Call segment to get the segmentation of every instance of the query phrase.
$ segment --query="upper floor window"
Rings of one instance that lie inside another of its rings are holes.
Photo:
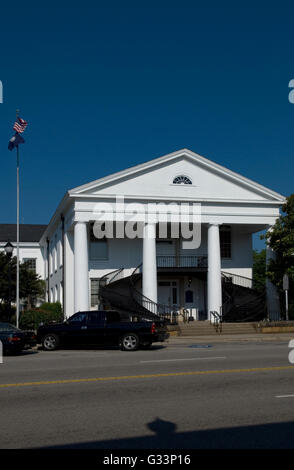
[[[90,229],[90,259],[93,260],[104,260],[108,259],[108,245],[107,240],[106,238],[100,239],[96,238],[93,232],[93,224],[91,224]]]
[[[175,177],[173,181],[173,184],[192,184],[192,182],[190,178],[186,176],[182,175]]]
[[[25,258],[24,257],[23,262],[26,263],[28,269],[29,269],[35,273],[36,273],[36,258]]]
[[[231,258],[231,227],[229,226],[221,226],[220,229],[220,243],[221,257],[224,258]]]

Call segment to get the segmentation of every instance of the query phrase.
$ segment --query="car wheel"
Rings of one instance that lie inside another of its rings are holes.
[[[43,349],[45,349],[47,351],[53,351],[57,349],[59,345],[59,337],[53,334],[48,334],[42,339],[42,343]]]
[[[127,333],[121,338],[120,345],[122,350],[127,351],[134,351],[138,349],[139,343],[139,338],[136,334],[132,333]]]

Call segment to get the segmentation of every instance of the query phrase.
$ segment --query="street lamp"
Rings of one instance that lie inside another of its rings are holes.
[[[6,245],[4,247],[5,252],[9,259],[11,259],[13,251],[14,248],[12,244],[8,241]]]
[[[14,246],[8,241],[6,245],[4,247],[5,252],[8,258],[8,283],[9,289],[8,293],[9,311],[9,316],[11,312],[11,265],[10,261],[12,257]]]

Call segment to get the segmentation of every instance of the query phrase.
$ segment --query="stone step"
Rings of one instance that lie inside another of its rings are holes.
[[[179,331],[180,336],[195,336],[216,335],[220,334],[213,325],[207,322],[197,322],[194,323],[179,325]],[[247,334],[258,333],[257,323],[223,323],[222,326],[222,334]]]
[[[247,335],[259,333],[257,332],[250,331],[246,332],[247,331],[238,332],[230,331],[232,332],[223,331],[220,333],[215,330],[211,330],[213,331],[194,332],[181,332],[179,336],[184,337],[188,337],[193,336],[197,337],[198,336],[219,336],[220,334],[227,335]]]

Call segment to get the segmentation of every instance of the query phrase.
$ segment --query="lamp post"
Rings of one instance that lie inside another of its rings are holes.
[[[289,280],[289,276],[286,274],[284,274],[283,279],[283,289],[285,292],[285,298],[286,316],[286,321],[289,321],[289,316],[288,309],[289,311],[288,300]]]
[[[14,247],[13,246],[10,242],[11,241],[8,241],[4,248],[6,254],[8,258],[8,284],[9,288],[8,293],[9,311],[9,314],[11,311],[11,263],[10,263],[12,256]]]

